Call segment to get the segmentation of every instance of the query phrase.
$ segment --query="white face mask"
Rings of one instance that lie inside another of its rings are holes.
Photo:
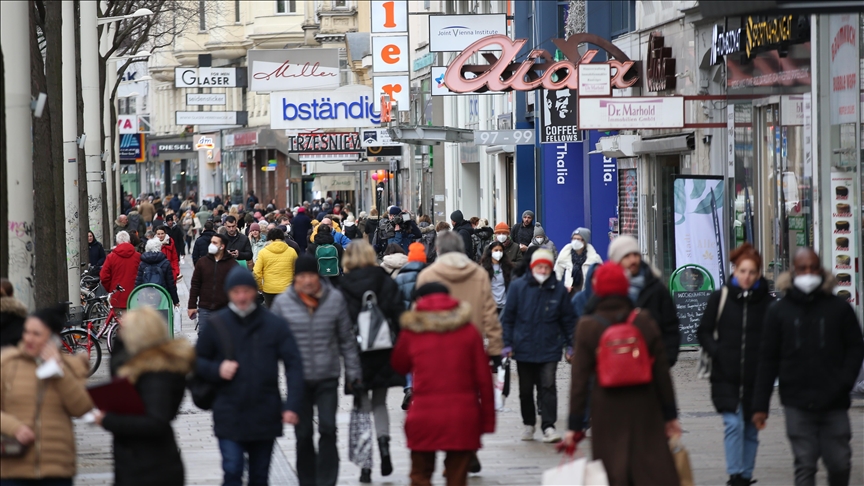
[[[208,250],[209,254],[214,255],[218,253],[219,251],[219,246],[216,245],[211,243],[208,247]]]
[[[233,302],[229,302],[228,307],[236,314],[240,317],[244,318],[253,312],[257,307],[256,302],[251,302],[249,306],[248,306],[246,310],[242,310],[237,307]]]
[[[822,276],[810,274],[801,275],[795,276],[793,282],[794,286],[804,293],[809,295],[811,293],[821,285],[823,280]]]
[[[542,285],[549,277],[551,275],[547,274],[541,274],[537,272],[532,272],[533,277],[537,280],[538,283]]]
[[[539,245],[540,245],[544,242],[544,238],[540,237],[536,238],[535,237],[535,242]]]
[[[580,250],[584,248],[584,244],[581,240],[577,239],[573,239],[572,241],[572,245],[573,249],[578,250]]]
[[[286,229],[285,233],[290,233],[291,229],[291,226],[290,225],[286,225]]]
[[[491,253],[492,258],[497,261],[499,261],[501,260],[503,256],[503,252],[501,251],[495,251]]]
[[[500,235],[496,235],[497,242],[504,243],[507,241],[508,237],[508,235],[502,234],[498,234]]]

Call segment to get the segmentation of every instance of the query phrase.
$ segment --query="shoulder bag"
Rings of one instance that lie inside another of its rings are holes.
[[[712,370],[712,359],[703,346],[699,358],[697,372],[697,377],[700,379],[710,379]],[[715,327],[713,335],[715,342],[719,337],[717,325],[725,307],[725,305],[728,295],[728,287],[724,285],[721,290],[721,296],[719,305],[715,320]]]

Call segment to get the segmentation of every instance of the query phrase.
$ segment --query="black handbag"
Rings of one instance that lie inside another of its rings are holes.
[[[199,375],[198,373],[194,373],[187,379],[187,387],[189,390],[194,404],[203,410],[211,410],[214,402],[220,385],[212,382]],[[226,360],[234,360],[232,343],[226,327],[219,318],[213,318],[208,325],[213,325],[218,332]]]

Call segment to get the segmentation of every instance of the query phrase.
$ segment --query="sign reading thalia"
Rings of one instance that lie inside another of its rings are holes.
[[[583,98],[579,100],[579,113],[580,129],[614,130],[623,129],[643,129],[684,128],[684,98],[680,96],[670,96],[668,97],[639,97]]]
[[[366,86],[352,85],[333,90],[321,91],[275,92],[270,95],[271,128],[276,129],[374,127],[380,125],[380,113],[374,110],[373,90]]]

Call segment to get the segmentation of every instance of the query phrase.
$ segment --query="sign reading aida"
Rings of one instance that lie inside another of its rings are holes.
[[[542,87],[549,90],[579,89],[577,64],[589,64],[599,51],[592,48],[580,56],[577,47],[583,43],[589,43],[602,48],[614,58],[608,61],[612,87],[622,89],[636,86],[639,78],[635,64],[626,54],[609,41],[594,34],[581,33],[572,35],[567,39],[552,39],[554,43],[567,59],[556,61],[548,51],[541,49],[534,49],[529,52],[525,61],[518,63],[514,62],[527,39],[510,40],[506,35],[492,35],[477,41],[464,50],[448,67],[443,81],[450,91],[458,93],[493,91],[531,91]],[[490,50],[493,45],[500,46],[502,51],[500,57],[488,52],[480,53],[489,64],[481,65],[466,65],[476,53]],[[533,70],[535,79],[525,81]],[[475,77],[466,77],[466,73],[473,73]]]
[[[270,97],[271,128],[278,129],[327,128],[362,127],[374,127],[380,125],[380,113],[374,110],[373,90],[369,87],[353,85],[333,90],[322,91],[282,92],[273,92]]]

